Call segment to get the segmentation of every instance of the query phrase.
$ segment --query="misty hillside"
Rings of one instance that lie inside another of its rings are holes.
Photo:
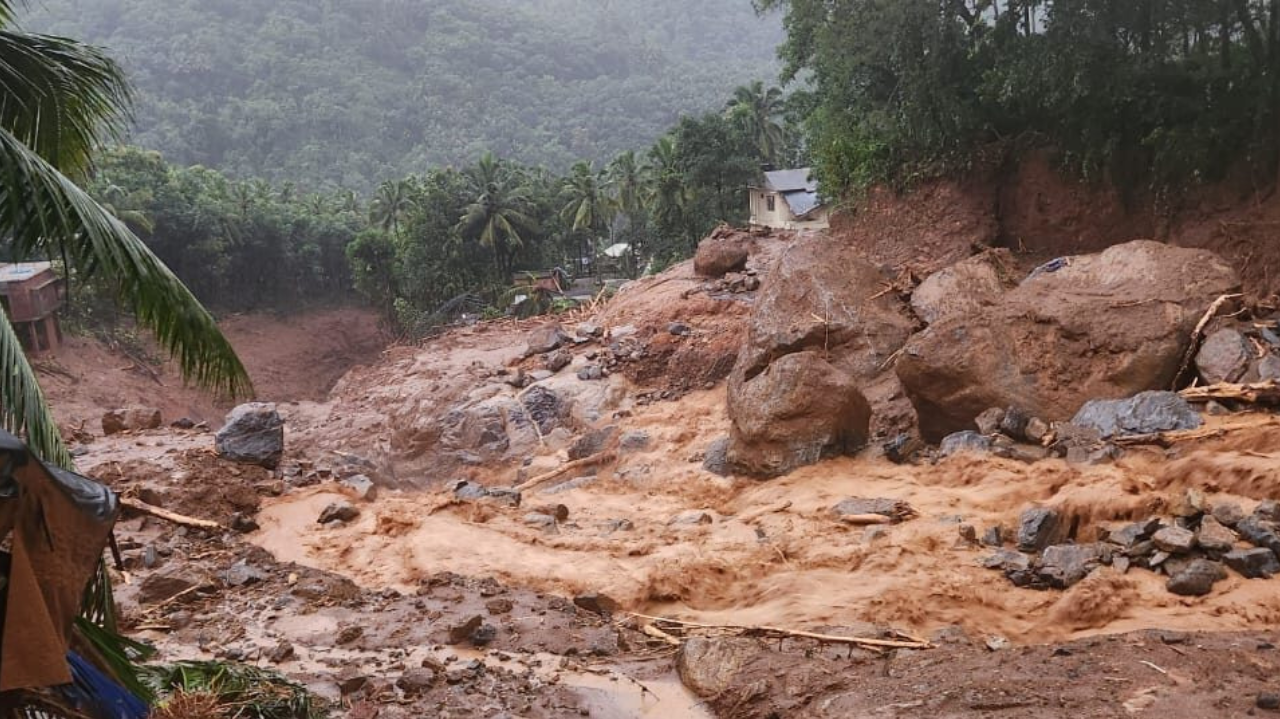
[[[205,164],[241,174],[361,187],[433,165],[474,160],[485,148],[527,162],[562,168],[580,158],[604,160],[618,151],[648,145],[681,114],[720,106],[735,86],[755,78],[773,79],[781,30],[778,17],[757,18],[748,0],[291,0],[41,0],[21,21],[30,30],[63,34],[109,48],[129,72],[138,94],[134,143],[163,151],[173,162]]]

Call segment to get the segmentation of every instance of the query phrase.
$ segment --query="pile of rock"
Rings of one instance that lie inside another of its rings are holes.
[[[1177,516],[1171,520],[1154,518],[1101,530],[1097,543],[1062,543],[1070,529],[1056,510],[1041,508],[1030,509],[1023,513],[1015,541],[1016,549],[1004,548],[999,528],[984,536],[984,543],[1001,547],[983,562],[986,567],[1003,571],[1008,579],[1017,586],[1039,589],[1066,589],[1106,564],[1123,573],[1137,567],[1166,575],[1168,591],[1188,597],[1209,594],[1214,584],[1228,577],[1228,568],[1247,578],[1268,578],[1280,572],[1280,502],[1264,501],[1248,516],[1236,503],[1220,502],[1210,507],[1201,494],[1191,490],[1176,509]]]
[[[729,272],[714,282],[712,288],[713,292],[738,294],[757,291],[760,287],[761,282],[756,270],[748,269],[742,272]]]
[[[1208,334],[1196,355],[1196,369],[1206,384],[1229,383],[1249,383],[1270,380],[1280,380],[1280,325],[1274,319],[1267,321],[1224,327]]]

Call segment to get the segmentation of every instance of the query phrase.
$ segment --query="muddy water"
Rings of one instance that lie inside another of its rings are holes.
[[[686,458],[723,427],[713,398],[639,412],[634,422],[655,435],[655,450],[624,462],[644,470],[562,494],[525,496],[525,509],[444,505],[441,496],[386,493],[348,527],[326,531],[314,523],[322,507],[339,496],[324,488],[287,496],[263,509],[255,541],[279,557],[342,573],[367,586],[409,587],[433,572],[450,571],[563,594],[602,590],[632,609],[715,623],[787,625],[802,628],[878,622],[922,634],[955,623],[976,635],[1000,634],[1018,642],[1048,641],[1143,628],[1226,630],[1280,626],[1280,580],[1247,580],[1233,575],[1206,598],[1188,599],[1169,594],[1159,576],[1136,569],[1123,577],[1105,569],[1066,593],[1014,590],[1000,574],[979,566],[989,551],[960,542],[958,524],[1013,529],[1023,508],[1036,505],[1056,506],[1078,522],[1082,542],[1104,524],[1161,514],[1189,487],[1199,488],[1213,501],[1237,500],[1248,510],[1262,498],[1280,496],[1280,463],[1263,452],[1280,438],[1278,426],[1268,417],[1237,419],[1224,438],[1180,449],[1174,457],[1137,450],[1113,466],[1084,467],[1053,460],[1027,465],[989,457],[958,457],[932,467],[900,467],[878,460],[848,458],[829,461],[774,481],[728,483],[706,474]],[[849,496],[891,497],[908,501],[920,512],[920,518],[895,527],[867,529],[842,526],[827,515],[829,506]],[[524,525],[526,508],[544,501],[563,502],[571,519],[552,533]],[[674,514],[704,508],[715,522],[685,528],[668,524]],[[629,519],[632,531],[608,531],[609,521]]]

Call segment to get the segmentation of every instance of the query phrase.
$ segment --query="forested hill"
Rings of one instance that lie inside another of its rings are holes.
[[[366,189],[380,180],[421,171],[430,166],[472,161],[487,149],[516,160],[563,169],[577,159],[606,160],[621,150],[648,146],[681,115],[719,107],[737,84],[776,76],[775,49],[783,35],[777,15],[758,18],[746,0],[230,0],[41,0],[20,20],[27,29],[66,35],[108,48],[128,69],[138,95],[133,143],[162,151],[173,162],[212,166],[242,175]]]

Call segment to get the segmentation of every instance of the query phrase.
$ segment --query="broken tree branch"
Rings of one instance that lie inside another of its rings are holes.
[[[1190,387],[1181,391],[1180,395],[1189,402],[1202,402],[1212,400],[1224,400],[1258,404],[1280,404],[1280,383],[1274,380],[1247,384],[1222,383],[1204,386]]]
[[[553,480],[575,470],[613,461],[616,457],[615,452],[607,451],[581,459],[569,462],[550,472],[534,477],[515,487],[516,491],[524,492]]]
[[[741,522],[749,524],[768,514],[780,513],[786,511],[792,506],[792,502],[789,500],[780,503],[771,505],[742,513],[737,517]]]
[[[190,517],[159,508],[134,498],[126,497],[120,497],[120,506],[182,526],[204,529],[217,530],[223,528],[217,522]]]
[[[782,637],[814,639],[823,642],[839,644],[848,644],[875,649],[920,649],[933,648],[932,644],[926,641],[910,641],[829,635],[769,626],[711,625],[640,614],[632,613],[635,617],[692,629],[698,629],[733,633],[744,636],[758,636],[774,638]]]
[[[893,517],[879,514],[860,514],[858,515],[844,515],[839,518],[842,523],[859,526],[872,525],[883,525],[892,524],[896,521]]]
[[[1191,340],[1175,378],[1172,389],[1176,390],[1181,383],[1192,363],[1196,354],[1200,348],[1205,328],[1227,301],[1239,298],[1244,295],[1238,294],[1225,294],[1218,297],[1208,308],[1195,327],[1191,335]]]

